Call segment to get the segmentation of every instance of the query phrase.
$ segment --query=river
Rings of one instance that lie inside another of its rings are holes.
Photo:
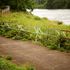
[[[70,25],[70,9],[59,9],[53,10],[49,9],[51,10],[45,9],[34,9],[32,13],[34,15],[41,17],[41,18],[46,17],[51,20],[55,20],[64,22],[64,24],[69,25]]]

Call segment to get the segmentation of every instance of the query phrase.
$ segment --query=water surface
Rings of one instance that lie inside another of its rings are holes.
[[[33,14],[42,18],[42,17],[46,17],[51,20],[55,20],[64,22],[64,24],[69,25],[70,25],[70,9],[60,9],[56,10],[58,9],[54,10],[42,9],[34,9],[32,13]]]

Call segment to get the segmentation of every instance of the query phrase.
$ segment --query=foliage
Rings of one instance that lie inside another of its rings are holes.
[[[46,8],[51,9],[70,9],[70,0],[48,0],[46,6]]]
[[[5,58],[0,58],[0,70],[34,70],[34,68],[32,67],[23,67],[25,66],[21,67],[17,66],[17,65],[10,62],[10,61],[3,59]]]
[[[36,2],[36,3],[35,7],[38,8],[45,8],[45,6],[47,2],[47,0],[35,0]]]
[[[37,4],[37,8],[41,8],[54,9],[70,9],[70,0],[35,0]]]
[[[68,50],[70,50],[69,47],[70,49],[70,46],[66,48],[65,43],[69,43],[70,45],[70,40],[66,40],[63,38],[68,37],[70,37],[70,33],[66,33],[61,31],[63,29],[69,30],[70,28],[70,26],[62,25],[64,24],[58,25],[58,22],[51,21],[47,19],[43,19],[32,15],[27,13],[28,14],[24,13],[20,12],[22,13],[12,13],[8,16],[7,14],[7,16],[3,15],[0,19],[1,23],[0,24],[0,35],[10,38],[20,40],[32,40],[36,42],[40,43],[44,46],[52,49],[59,49],[64,50],[62,49],[66,50],[64,49]]]
[[[36,16],[33,18],[36,20],[41,20],[41,18]]]
[[[2,7],[3,6],[7,5],[11,6],[11,8],[19,11],[22,10],[22,11],[26,11],[27,7],[29,9],[33,9],[34,5],[34,1],[32,0],[1,0],[0,2]]]
[[[59,25],[63,24],[63,22],[59,21],[58,22]]]

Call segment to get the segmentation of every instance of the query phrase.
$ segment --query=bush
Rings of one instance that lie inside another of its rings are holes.
[[[37,16],[35,16],[34,19],[37,20],[41,20],[41,18]]]
[[[15,24],[17,25],[12,25],[12,26],[8,23],[1,23],[0,26],[0,35],[10,38],[19,40],[20,39],[24,39],[22,40],[29,39],[29,37],[30,33],[23,28],[21,24],[21,26],[19,29],[18,25],[19,27],[20,25]],[[13,24],[15,23],[10,23]]]
[[[6,59],[7,60],[12,60],[12,57],[11,56],[7,56]]]
[[[60,25],[64,23],[60,21],[56,22]]]

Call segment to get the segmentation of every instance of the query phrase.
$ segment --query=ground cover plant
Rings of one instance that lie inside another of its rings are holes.
[[[0,70],[35,70],[33,67],[29,66],[17,66],[17,65],[12,63],[12,62],[7,59],[3,58],[5,57],[0,57]]]
[[[70,45],[64,45],[68,43],[69,44],[70,44],[70,40],[66,40],[63,38],[70,38],[70,32],[68,33],[61,30],[70,30],[70,26],[65,25],[61,24],[57,24],[60,22],[56,21],[51,21],[46,18],[40,18],[36,16],[33,16],[33,15],[29,13],[19,12],[11,12],[11,13],[3,15],[0,16],[0,35],[10,38],[20,40],[31,40],[37,42],[46,47],[53,49],[59,49],[63,51],[66,50],[70,50]]]

